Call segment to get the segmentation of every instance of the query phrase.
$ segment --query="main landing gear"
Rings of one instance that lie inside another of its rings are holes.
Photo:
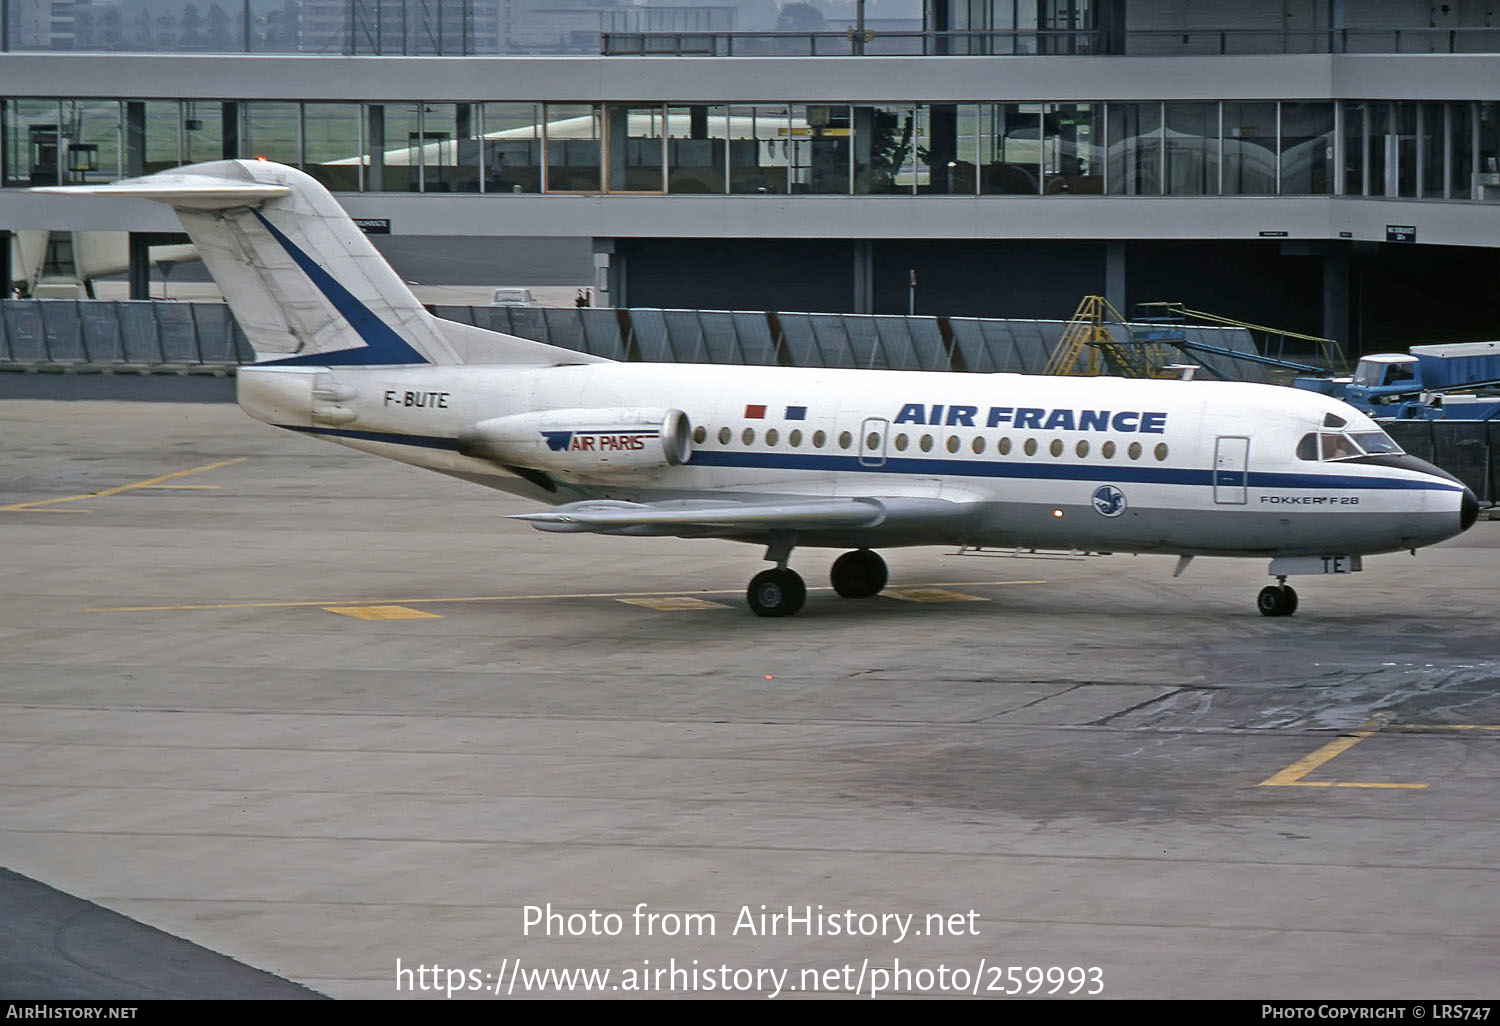
[[[1262,615],[1270,617],[1290,616],[1296,611],[1298,603],[1297,595],[1294,589],[1286,584],[1286,576],[1278,576],[1278,585],[1263,587],[1257,598],[1257,608]]]
[[[747,604],[756,615],[764,617],[780,617],[794,615],[802,609],[806,598],[806,587],[800,575],[785,566],[791,550],[790,543],[773,540],[767,552],[767,559],[778,563],[777,567],[763,571],[753,578],[747,590]],[[833,564],[830,571],[830,580],[835,592],[844,598],[864,598],[878,594],[888,582],[888,570],[883,558],[866,548],[844,553]]]
[[[756,615],[764,617],[779,617],[793,615],[800,611],[806,600],[806,587],[800,575],[787,568],[780,567],[761,572],[753,578],[747,591],[747,601],[751,609]]]
[[[844,553],[832,565],[830,571],[831,584],[837,594],[845,598],[862,598],[874,596],[884,588],[888,580],[888,570],[883,558],[867,548]]]

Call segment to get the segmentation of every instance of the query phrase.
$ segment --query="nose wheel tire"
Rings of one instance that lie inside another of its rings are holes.
[[[876,553],[867,549],[863,549],[845,553],[836,559],[830,570],[831,583],[836,593],[844,598],[863,598],[878,594],[885,586],[888,580],[888,569],[883,559]]]
[[[747,604],[756,615],[764,617],[780,617],[794,615],[804,606],[806,595],[806,587],[801,577],[792,570],[776,568],[764,571],[754,576],[747,590]]]
[[[1262,615],[1270,617],[1290,616],[1296,611],[1298,603],[1297,595],[1292,587],[1284,586],[1267,586],[1260,591],[1257,600],[1257,608]]]

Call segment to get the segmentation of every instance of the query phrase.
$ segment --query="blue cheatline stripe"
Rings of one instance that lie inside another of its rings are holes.
[[[693,452],[688,466],[902,474],[928,476],[1211,486],[1215,472],[1207,470],[1120,466],[1056,465],[937,459],[890,458],[881,466],[863,466],[857,456],[809,454],[702,451]],[[1462,491],[1462,487],[1445,482],[1306,474],[1249,472],[1248,488]],[[279,425],[298,432],[457,451],[457,439],[442,437],[328,428]]]
[[[1042,464],[919,458],[889,458],[880,466],[863,465],[857,456],[745,452],[699,451],[693,452],[689,465],[699,466],[908,474],[932,476],[1186,485],[1212,486],[1215,472],[1206,470],[1129,466]],[[1270,473],[1248,473],[1248,487],[1267,488],[1460,491],[1459,487],[1445,482],[1430,482],[1372,477],[1347,477],[1319,474]]]
[[[430,362],[397,334],[394,330],[371,311],[279,230],[258,210],[251,209],[254,215],[365,342],[364,347],[298,356],[266,362],[262,365],[310,365],[325,366],[426,364]]]

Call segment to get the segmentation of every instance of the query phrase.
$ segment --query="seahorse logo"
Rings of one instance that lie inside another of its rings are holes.
[[[1100,487],[1093,493],[1092,502],[1095,510],[1101,515],[1107,517],[1116,517],[1122,515],[1127,505],[1126,498],[1122,490],[1112,485],[1105,485]]]

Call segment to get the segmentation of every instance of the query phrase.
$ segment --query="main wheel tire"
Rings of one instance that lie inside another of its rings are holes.
[[[1297,595],[1292,588],[1285,586],[1267,586],[1260,591],[1257,598],[1257,608],[1263,616],[1277,617],[1290,615],[1297,609]]]
[[[756,615],[764,617],[780,617],[794,615],[804,606],[806,595],[806,587],[800,576],[789,569],[777,569],[765,570],[754,577],[747,590],[747,604]]]
[[[866,548],[845,553],[836,559],[830,570],[830,581],[836,593],[845,598],[863,598],[878,594],[885,586],[888,580],[888,569],[884,560],[876,553]]]

